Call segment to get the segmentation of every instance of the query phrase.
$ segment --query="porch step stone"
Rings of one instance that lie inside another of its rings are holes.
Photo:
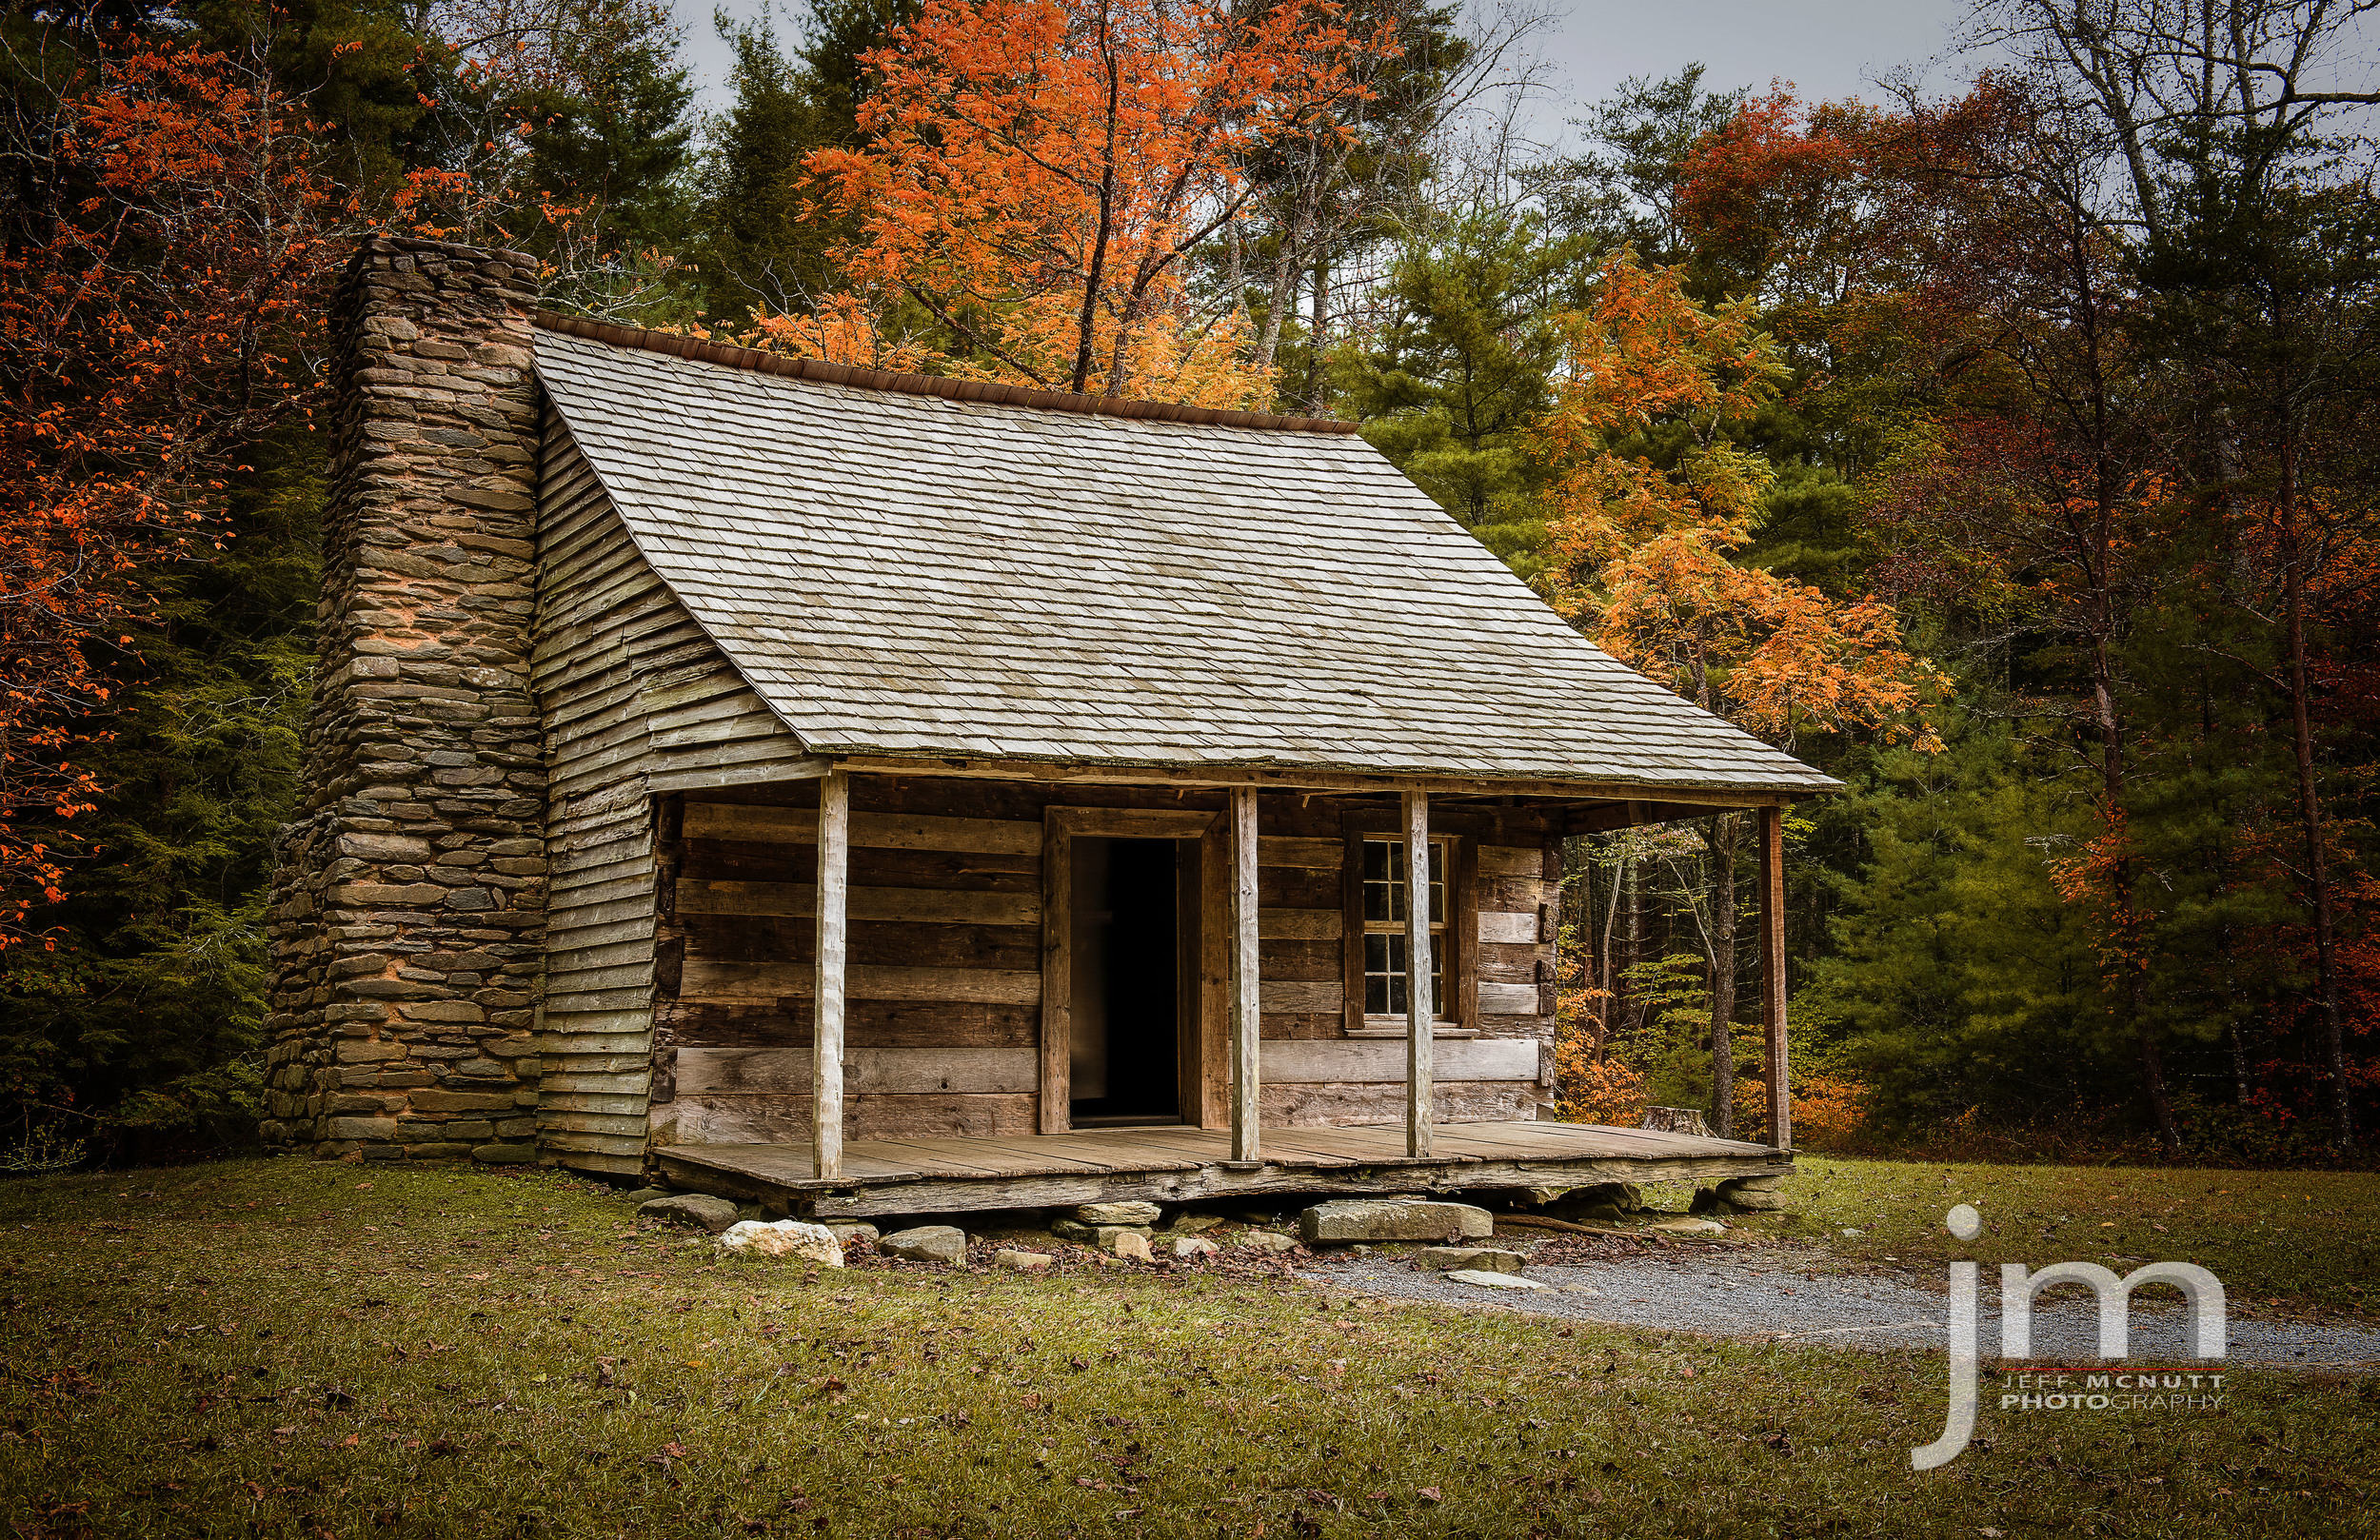
[[[1760,1213],[1779,1213],[1785,1210],[1784,1194],[1773,1187],[1754,1187],[1748,1183],[1765,1180],[1775,1182],[1779,1178],[1741,1178],[1725,1180],[1719,1183],[1716,1194],[1717,1208],[1723,1212]]]
[[[1048,1223],[1049,1234],[1061,1240],[1092,1247],[1112,1254],[1116,1252],[1119,1237],[1128,1235],[1138,1237],[1144,1245],[1151,1237],[1151,1231],[1144,1226],[1114,1223],[1093,1224],[1078,1220],[1060,1218]]]
[[[966,1239],[962,1231],[954,1226],[918,1226],[883,1236],[877,1243],[877,1252],[899,1259],[957,1265],[965,1262]]]
[[[1453,1247],[1426,1247],[1413,1254],[1417,1266],[1445,1272],[1464,1270],[1514,1273],[1521,1273],[1524,1259],[1520,1254],[1502,1249]]]
[[[737,1205],[724,1199],[699,1194],[675,1194],[639,1204],[637,1216],[669,1223],[697,1225],[713,1234],[722,1234],[739,1221]]]
[[[1493,1234],[1493,1219],[1488,1211],[1472,1205],[1411,1199],[1339,1199],[1316,1205],[1303,1211],[1299,1220],[1301,1237],[1307,1245],[1393,1241],[1448,1241],[1487,1238]]]
[[[1523,1291],[1544,1291],[1547,1285],[1505,1273],[1475,1270],[1457,1270],[1444,1274],[1448,1280],[1481,1287]]]
[[[1146,1227],[1155,1225],[1162,1214],[1158,1204],[1143,1201],[1114,1201],[1081,1205],[1074,1212],[1074,1218],[1082,1224],[1092,1226],[1124,1226]]]
[[[1583,1220],[1615,1220],[1643,1209],[1642,1192],[1631,1183],[1610,1182],[1573,1189],[1546,1207],[1548,1215],[1573,1222]]]

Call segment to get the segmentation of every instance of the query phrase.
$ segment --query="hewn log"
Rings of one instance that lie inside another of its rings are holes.
[[[1409,1025],[1401,1037],[1297,1039],[1269,1041],[1262,1046],[1262,1082],[1409,1084],[1413,1044]],[[1436,1037],[1428,1039],[1423,1082],[1534,1079],[1537,1070],[1536,1039],[1509,1037]]]

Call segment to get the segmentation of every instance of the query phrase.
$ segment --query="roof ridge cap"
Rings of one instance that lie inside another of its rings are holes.
[[[685,334],[541,310],[533,318],[539,327],[599,342],[757,372],[777,374],[850,387],[1096,415],[1269,430],[1347,435],[1358,432],[1358,424],[1349,422],[1052,391],[991,382],[882,370],[769,352]]]

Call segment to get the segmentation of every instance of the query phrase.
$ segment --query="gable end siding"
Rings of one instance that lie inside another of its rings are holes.
[[[803,746],[749,688],[645,561],[559,416],[547,407],[539,477],[538,619],[530,677],[544,723],[550,781],[547,844],[551,874],[541,1053],[540,1145],[565,1165],[625,1175],[641,1171],[649,1130],[659,882],[652,797],[685,784],[786,777]]]

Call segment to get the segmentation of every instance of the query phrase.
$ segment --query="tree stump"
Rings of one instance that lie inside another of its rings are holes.
[[[1700,1109],[1656,1106],[1647,1106],[1640,1125],[1641,1129],[1710,1137],[1712,1133]]]

